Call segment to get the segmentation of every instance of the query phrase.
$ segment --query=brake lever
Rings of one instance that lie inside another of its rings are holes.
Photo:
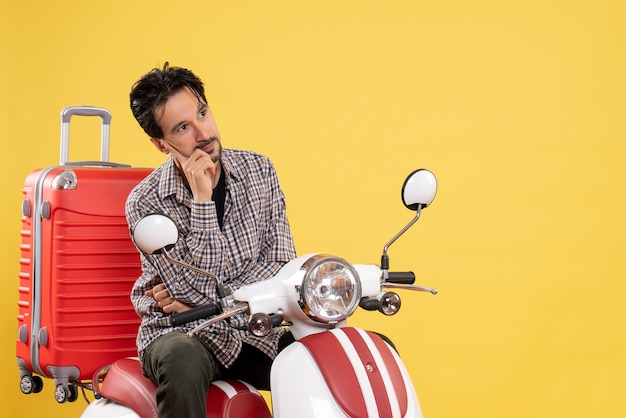
[[[248,303],[239,302],[231,309],[205,321],[197,326],[186,334],[188,338],[191,338],[200,331],[205,329],[210,326],[220,321],[248,311]]]
[[[392,288],[409,290],[425,292],[428,292],[434,295],[438,294],[438,290],[435,288],[429,288],[421,286],[414,285],[400,284],[384,282],[381,286],[383,288]]]

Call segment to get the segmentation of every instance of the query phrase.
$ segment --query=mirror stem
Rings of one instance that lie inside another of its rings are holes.
[[[216,286],[216,291],[221,304],[224,306],[226,295],[225,291],[221,283],[216,276],[206,271],[197,268],[193,266],[179,261],[174,259],[169,255],[168,251],[164,248],[162,252],[167,261],[173,264],[190,270],[195,272],[199,274],[211,278],[215,282]]]
[[[381,257],[381,269],[383,273],[383,282],[388,279],[389,265],[388,248],[402,235],[419,219],[423,205],[419,204],[417,208],[416,215],[403,229],[399,232],[385,245],[383,249],[383,253]]]

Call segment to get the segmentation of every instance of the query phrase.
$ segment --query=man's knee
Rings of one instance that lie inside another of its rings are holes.
[[[147,375],[158,383],[162,383],[163,379],[172,380],[209,381],[214,380],[219,372],[217,362],[208,348],[200,341],[195,338],[189,338],[182,332],[172,332],[158,338],[149,346],[144,355],[144,367]]]

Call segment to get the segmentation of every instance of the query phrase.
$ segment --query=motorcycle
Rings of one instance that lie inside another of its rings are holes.
[[[389,268],[388,248],[418,220],[423,209],[430,205],[435,196],[437,188],[436,178],[430,171],[422,169],[409,174],[402,187],[402,198],[405,206],[416,213],[415,217],[384,246],[380,264],[351,264],[334,254],[314,253],[300,256],[288,263],[273,278],[241,287],[230,295],[218,290],[220,300],[215,303],[172,315],[172,324],[181,324],[208,317],[188,333],[189,337],[219,321],[244,313],[249,317],[248,331],[258,336],[267,335],[277,327],[289,327],[296,341],[280,352],[271,366],[270,379],[272,412],[259,391],[243,381],[212,381],[207,400],[207,417],[311,418],[320,417],[422,417],[420,405],[409,374],[395,349],[378,334],[347,325],[347,320],[359,307],[389,316],[397,313],[401,306],[401,298],[393,289],[413,290],[436,294],[438,290],[414,285],[414,272],[392,272]],[[138,358],[124,358],[104,367],[92,379],[95,398],[82,413],[81,418],[156,418],[156,385],[142,375]],[[160,253],[170,262],[204,275],[215,281],[218,289],[223,289],[218,278],[210,273],[173,259],[168,252],[178,240],[178,231],[172,220],[163,215],[153,214],[141,219],[132,232],[133,239],[138,248],[146,254]]]

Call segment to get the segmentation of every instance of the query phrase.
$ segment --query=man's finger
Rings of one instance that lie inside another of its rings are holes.
[[[161,139],[161,140],[163,144],[163,149],[167,151],[169,153],[178,161],[181,166],[185,164],[187,162],[188,158],[186,157],[166,140],[165,139]]]
[[[166,290],[168,289],[165,289],[157,291],[154,292],[154,296],[155,300],[160,301],[164,300],[168,298],[171,298],[170,292]]]
[[[162,283],[160,283],[156,285],[151,289],[155,292],[158,292],[162,291],[166,289],[166,286]]]

